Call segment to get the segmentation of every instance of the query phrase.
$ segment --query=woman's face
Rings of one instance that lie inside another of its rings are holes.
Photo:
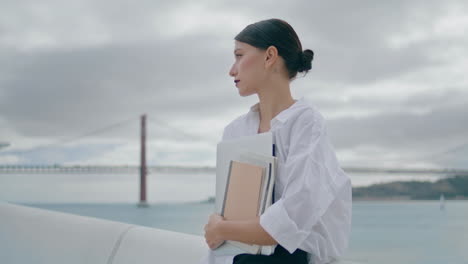
[[[265,72],[264,67],[265,52],[257,48],[246,43],[240,42],[236,40],[235,43],[235,47],[234,51],[235,61],[230,70],[229,73],[230,76],[234,77],[235,84],[241,96],[248,96],[257,93],[260,87],[259,85],[264,77]]]

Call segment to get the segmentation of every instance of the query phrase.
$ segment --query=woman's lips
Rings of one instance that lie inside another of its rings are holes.
[[[240,81],[241,80],[234,80],[235,84],[237,85]]]

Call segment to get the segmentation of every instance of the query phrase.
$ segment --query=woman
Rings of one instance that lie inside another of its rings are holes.
[[[233,77],[240,96],[258,95],[259,102],[251,108],[249,112],[232,121],[224,130],[223,140],[271,131],[275,142],[278,160],[278,172],[275,182],[275,202],[260,217],[247,221],[228,221],[215,214],[211,215],[205,227],[205,238],[210,250],[206,263],[326,263],[334,260],[342,255],[347,246],[351,222],[351,181],[340,167],[328,138],[323,118],[317,110],[302,99],[296,100],[291,96],[290,85],[299,71],[306,73],[310,70],[314,53],[308,49],[304,51],[295,30],[286,22],[278,19],[269,19],[249,25],[235,37],[235,61],[229,73]],[[226,240],[231,240],[260,245],[278,245],[271,256],[244,254],[233,256],[215,256],[212,251],[221,245]]]

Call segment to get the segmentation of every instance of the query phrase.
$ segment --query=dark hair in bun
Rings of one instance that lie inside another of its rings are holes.
[[[312,64],[311,63],[313,59],[314,55],[314,53],[312,50],[308,49],[304,50],[306,51],[301,52],[300,58],[301,56],[301,61],[300,65],[298,69],[298,72],[306,72],[312,68]]]
[[[268,19],[251,24],[242,30],[234,39],[238,41],[246,43],[260,49],[265,50],[270,46],[274,46],[278,49],[278,54],[282,57],[285,63],[290,79],[295,78],[298,72],[302,72],[306,73],[311,69],[314,52],[309,49],[303,51],[301,43],[294,29],[285,21],[278,19]]]

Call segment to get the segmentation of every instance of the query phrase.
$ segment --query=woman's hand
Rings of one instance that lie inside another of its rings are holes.
[[[223,217],[217,214],[213,214],[211,215],[210,215],[208,223],[206,224],[204,228],[205,232],[205,239],[210,249],[215,249],[217,248],[224,243],[224,239],[222,238],[220,233],[219,230],[219,225],[224,219]]]

